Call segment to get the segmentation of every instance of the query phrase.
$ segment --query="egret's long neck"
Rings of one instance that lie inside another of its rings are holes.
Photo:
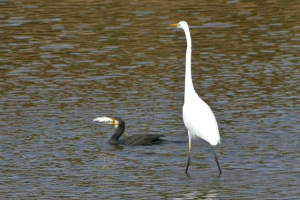
[[[190,32],[188,27],[186,27],[182,30],[184,30],[187,42],[186,57],[186,64],[185,81],[185,102],[188,98],[186,97],[194,92],[193,82],[192,84],[191,64],[191,48],[192,48]]]

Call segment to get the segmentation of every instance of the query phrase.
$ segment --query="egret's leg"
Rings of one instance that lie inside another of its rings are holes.
[[[192,140],[190,134],[189,135],[189,149],[188,147],[189,151],[188,154],[187,166],[185,171],[187,175],[187,173],[188,169],[191,162],[191,154],[192,144]]]
[[[218,160],[218,158],[213,147],[214,146],[211,146],[215,157],[215,160],[217,164],[220,174],[219,175],[223,174],[222,173]]]

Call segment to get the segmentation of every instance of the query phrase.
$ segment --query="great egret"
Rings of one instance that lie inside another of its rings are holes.
[[[127,137],[121,140],[119,140],[119,139],[124,132],[125,128],[125,124],[123,120],[119,118],[105,117],[99,117],[95,119],[92,121],[104,122],[110,124],[110,125],[115,126],[115,132],[111,137],[108,142],[115,145],[119,144],[130,145],[146,145],[157,144],[163,141],[163,140],[159,138],[164,137],[164,135],[160,134],[139,134]]]
[[[170,26],[180,28],[184,30],[187,42],[186,57],[185,87],[184,101],[183,110],[183,120],[185,125],[188,130],[189,142],[189,150],[186,170],[185,172],[187,173],[191,160],[192,138],[199,137],[210,143],[214,154],[215,158],[220,174],[222,173],[218,160],[218,158],[214,150],[213,146],[217,145],[220,141],[220,137],[217,122],[215,117],[212,111],[208,105],[201,99],[195,91],[193,85],[192,81],[191,66],[191,49],[192,45],[191,42],[191,38],[188,24],[184,21],[174,24],[168,25]]]

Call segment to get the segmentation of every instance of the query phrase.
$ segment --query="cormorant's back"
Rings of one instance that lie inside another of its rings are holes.
[[[163,140],[159,139],[162,137],[166,137],[164,135],[160,134],[139,134],[135,135],[124,138],[122,142],[126,145],[147,145],[156,144],[163,141]]]

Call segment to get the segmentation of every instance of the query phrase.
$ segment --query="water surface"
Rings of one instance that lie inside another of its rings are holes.
[[[8,199],[34,199],[38,198],[107,199],[111,198],[142,199],[297,199],[300,194],[299,115],[300,14],[300,6],[292,1],[200,1],[177,2],[169,1],[136,1],[129,3],[121,1],[4,1],[0,2],[0,197]],[[200,97],[210,105],[218,121],[222,143],[216,147],[223,173],[220,178],[209,144],[201,140],[194,142],[189,178],[184,173],[187,156],[187,132],[182,121],[181,113],[183,102],[185,49],[186,45],[183,31],[168,27],[168,24],[183,20],[190,24],[193,45],[192,66],[194,86]],[[161,145],[116,148],[108,144],[107,140],[113,132],[113,127],[91,122],[97,116],[121,116],[127,125],[126,136],[136,133],[150,133],[165,134],[167,142]]]

